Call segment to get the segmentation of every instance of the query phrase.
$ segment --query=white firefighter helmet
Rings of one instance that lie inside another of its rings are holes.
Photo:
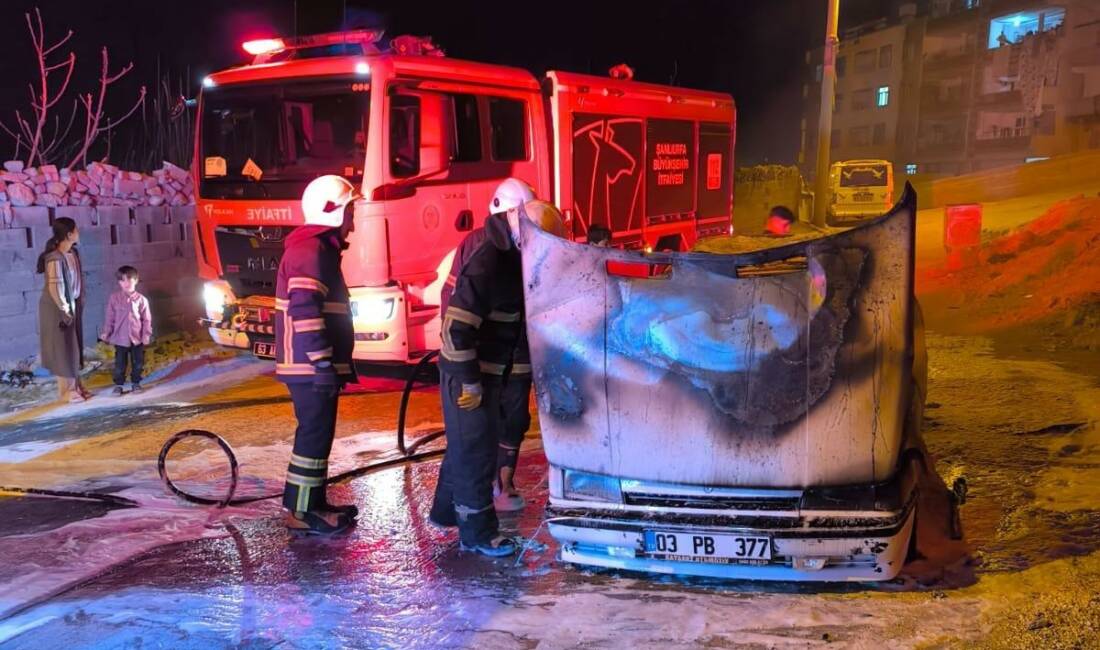
[[[565,238],[566,230],[562,214],[558,208],[550,202],[535,199],[526,202],[519,207],[508,211],[507,215],[509,226],[514,241],[519,243],[519,218],[525,218],[529,220],[545,232],[561,238]]]
[[[337,175],[324,175],[315,179],[308,184],[302,195],[302,208],[306,224],[330,227],[339,227],[343,224],[344,216],[344,208],[358,196],[356,189],[347,179]]]
[[[509,210],[516,208],[536,198],[535,191],[528,183],[512,176],[500,183],[496,189],[489,205],[489,214],[505,213]]]

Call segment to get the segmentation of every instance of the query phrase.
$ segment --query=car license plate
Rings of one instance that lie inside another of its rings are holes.
[[[873,194],[868,192],[862,192],[854,194],[854,200],[862,202],[868,202],[873,200]]]
[[[649,555],[665,560],[722,563],[745,560],[769,560],[772,556],[771,539],[765,536],[645,531],[646,550]]]
[[[274,343],[266,342],[254,342],[252,348],[254,356],[268,358],[275,359],[275,347]]]

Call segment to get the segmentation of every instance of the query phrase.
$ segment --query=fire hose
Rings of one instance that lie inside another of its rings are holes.
[[[212,505],[221,508],[282,497],[282,492],[234,499],[240,476],[238,460],[230,444],[218,434],[206,430],[188,429],[173,434],[162,447],[158,457],[157,466],[158,475],[171,492],[185,501],[202,505]],[[230,480],[224,498],[216,499],[192,494],[179,487],[170,477],[166,466],[168,453],[177,443],[190,438],[203,438],[213,441],[227,458],[230,470]],[[339,483],[360,476],[407,463],[423,461],[443,454],[444,449],[434,449],[426,451],[417,451],[422,446],[445,435],[444,428],[423,435],[410,443],[406,442],[406,421],[409,398],[418,378],[439,352],[433,351],[420,359],[406,380],[400,404],[397,427],[397,448],[401,455],[359,467],[329,477],[325,480],[324,485]]]

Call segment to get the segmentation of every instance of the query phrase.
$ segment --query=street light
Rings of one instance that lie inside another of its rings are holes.
[[[821,83],[821,99],[813,213],[812,223],[817,226],[826,226],[827,195],[829,191],[828,182],[830,159],[832,115],[836,76],[835,63],[838,46],[837,27],[839,7],[839,0],[828,0],[828,8]]]

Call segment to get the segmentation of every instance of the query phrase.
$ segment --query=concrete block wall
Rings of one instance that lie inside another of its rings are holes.
[[[57,217],[69,217],[76,221],[80,234],[79,249],[84,266],[85,328],[85,345],[93,345],[103,320],[107,298],[117,288],[115,273],[118,267],[127,264],[137,268],[142,278],[138,288],[150,299],[155,334],[191,328],[202,312],[201,282],[198,278],[193,241],[195,213],[194,206],[167,207],[68,206],[55,208],[37,207],[0,209],[0,362],[14,362],[39,353],[38,306],[44,282],[44,277],[35,273],[36,260],[51,234],[50,223]]]
[[[735,182],[733,222],[737,234],[751,235],[763,232],[770,209],[777,205],[784,205],[793,211],[797,216],[800,212],[800,203],[802,192],[802,179],[796,167],[771,166],[767,165],[736,169]],[[809,218],[805,214],[799,218]]]

